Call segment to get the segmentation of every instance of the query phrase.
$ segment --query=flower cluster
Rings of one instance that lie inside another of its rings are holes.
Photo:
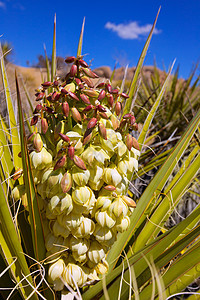
[[[65,282],[73,288],[79,287],[99,279],[99,275],[107,272],[109,266],[106,260],[106,256],[116,239],[118,232],[124,232],[130,224],[130,218],[136,203],[130,198],[126,196],[127,189],[129,182],[127,177],[134,171],[138,169],[139,146],[137,141],[129,132],[137,129],[137,124],[134,115],[130,113],[123,116],[121,100],[129,97],[124,93],[120,93],[119,89],[113,89],[109,82],[98,83],[97,76],[82,58],[68,57],[65,62],[71,64],[71,68],[63,83],[56,80],[52,82],[44,82],[36,94],[37,103],[31,122],[31,126],[41,123],[41,131],[30,135],[28,139],[33,176],[38,196],[43,222],[47,255],[50,264],[48,274],[49,280],[53,285],[55,290],[63,290]],[[20,185],[13,188],[13,196],[15,200],[22,198],[24,205],[28,210],[24,186]]]

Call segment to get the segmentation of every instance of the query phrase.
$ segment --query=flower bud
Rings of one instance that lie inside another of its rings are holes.
[[[97,119],[94,117],[92,118],[91,118],[87,125],[87,129],[90,129],[95,127],[97,123]]]
[[[38,120],[38,116],[33,116],[33,118],[31,120],[30,126],[33,126],[37,124]]]
[[[106,260],[104,259],[102,259],[102,262],[98,263],[96,267],[95,268],[96,272],[99,274],[103,275],[107,273],[109,269],[109,266]]]
[[[51,281],[55,281],[55,280],[60,278],[62,275],[65,267],[65,263],[64,263],[63,259],[60,259],[55,262],[56,263],[51,264],[48,271],[48,275]]]
[[[67,57],[65,60],[66,63],[72,63],[77,59],[73,56],[69,56],[71,57]]]
[[[103,189],[110,191],[114,191],[117,189],[112,185],[107,185],[103,187],[105,188]]]
[[[114,130],[118,129],[120,124],[120,121],[115,117],[117,116],[111,115],[111,119],[110,117],[112,125]]]
[[[87,170],[87,169],[84,162],[81,158],[76,155],[75,155],[73,159],[74,162],[76,166],[83,170]]]
[[[107,132],[105,126],[104,127],[103,123],[99,122],[98,125],[98,129],[99,133],[103,139],[107,140]]]
[[[42,150],[43,146],[43,142],[41,137],[39,133],[35,133],[37,134],[34,136],[33,145],[34,143],[34,147],[38,153],[39,152]]]
[[[66,155],[64,155],[58,159],[54,167],[54,171],[58,169],[63,167],[65,165],[66,161]]]
[[[72,185],[72,181],[71,174],[68,172],[66,172],[63,176],[61,180],[61,188],[64,194],[65,193],[66,193],[71,189]]]
[[[70,73],[70,77],[74,77],[76,75],[77,71],[77,65],[73,64],[75,65],[72,65],[69,73]]]
[[[72,161],[74,158],[74,154],[75,150],[73,146],[70,145],[68,148],[68,156]]]
[[[63,102],[62,106],[62,110],[65,117],[68,117],[69,113],[69,105],[66,101],[64,102]]]
[[[86,104],[89,104],[90,106],[90,101],[87,95],[83,94],[80,94],[80,97],[82,101]]]
[[[118,117],[120,113],[122,108],[121,106],[121,102],[117,101],[115,107],[115,112]]]
[[[84,60],[80,59],[78,61],[81,66],[85,68],[86,68],[90,67],[88,65]]]
[[[130,151],[133,145],[133,138],[131,134],[127,134],[127,135],[125,139],[126,145],[129,151]]]
[[[100,101],[104,99],[106,95],[106,94],[105,90],[101,90],[101,93],[100,91],[99,95],[97,99]]]
[[[108,94],[107,96],[107,100],[110,107],[113,107],[114,101],[113,95],[112,94]]]
[[[50,85],[51,87],[53,83],[49,81],[45,82],[41,84],[44,89],[46,89],[50,87]]]
[[[48,129],[48,124],[46,118],[42,118],[41,121],[41,128],[43,133],[46,134],[46,133]]]
[[[84,76],[80,79],[86,84],[87,84],[88,87],[93,88],[94,86],[94,84],[90,78],[86,76]]]
[[[59,135],[63,141],[67,142],[68,144],[70,141],[70,140],[68,136],[62,133],[59,133]]]
[[[78,124],[80,122],[81,124],[82,118],[81,120],[81,116],[78,110],[74,107],[72,107],[71,110],[72,117]]]
[[[86,129],[85,133],[83,137],[83,145],[85,145],[90,142],[90,141],[92,137],[92,132],[93,128],[89,128],[91,129]]]
[[[92,88],[90,89],[86,89],[84,90],[84,94],[86,94],[88,96],[94,98],[92,97],[97,98],[99,95],[99,93],[93,89]]]
[[[59,138],[60,137],[59,133],[63,133],[64,131],[64,121],[59,121],[56,126],[54,132],[54,139],[57,141]]]
[[[14,187],[12,191],[12,196],[14,199],[14,201],[18,201],[22,196],[24,193],[25,195],[25,186],[23,185],[18,185]]]
[[[69,91],[68,94],[73,100],[79,101],[79,99],[75,94],[75,93]]]
[[[121,94],[120,94],[123,98],[128,99],[129,97],[127,94],[122,92]]]
[[[42,100],[45,94],[43,93],[45,92],[41,92],[36,94],[36,99],[35,100],[37,101]]]
[[[135,201],[131,198],[127,196],[123,195],[122,197],[123,201],[127,204],[128,207],[132,207],[135,208],[136,206],[136,205]]]
[[[81,70],[89,77],[94,78],[98,78],[99,76],[93,72],[92,73],[91,69],[87,68],[82,68]]]
[[[137,142],[136,138],[133,137],[133,147],[138,150],[140,150],[140,147],[138,141]]]

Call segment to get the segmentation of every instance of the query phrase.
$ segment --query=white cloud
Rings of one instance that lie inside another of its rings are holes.
[[[6,4],[2,1],[0,1],[0,8],[6,9],[4,8],[6,8]]]
[[[138,39],[142,36],[147,35],[150,31],[152,27],[152,25],[150,24],[148,24],[141,26],[135,21],[134,21],[127,24],[119,24],[117,25],[113,23],[109,22],[108,21],[105,25],[105,28],[109,29],[117,33],[117,35],[123,39]],[[162,31],[155,28],[154,30],[154,34],[158,34]]]

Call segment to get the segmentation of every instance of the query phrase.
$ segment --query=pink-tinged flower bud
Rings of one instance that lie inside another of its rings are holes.
[[[81,158],[75,155],[73,160],[76,166],[83,170],[87,170],[86,166],[85,165],[85,164]]]
[[[87,95],[83,94],[80,94],[80,97],[82,101],[86,104],[90,104],[90,101]]]
[[[118,95],[119,91],[118,89],[113,89],[112,92],[112,94],[114,94]]]
[[[130,123],[131,125],[135,125],[134,124],[136,120],[134,116],[132,115],[131,114]]]
[[[55,80],[53,83],[53,84],[56,88],[59,84],[58,80]]]
[[[37,101],[42,100],[45,94],[43,92],[39,92],[41,93],[36,94],[37,96],[35,100]]]
[[[94,108],[94,106],[92,105],[90,105],[86,107],[85,108],[83,111],[83,112],[87,112]]]
[[[136,205],[135,201],[131,198],[127,196],[123,195],[125,196],[122,196],[123,201],[127,204],[128,207],[132,207],[135,208],[136,206]]]
[[[96,107],[98,111],[102,112],[106,112],[107,111],[106,108],[105,108],[101,105],[97,105]]]
[[[120,125],[120,121],[113,115],[111,115],[111,119],[110,117],[112,125],[114,130],[118,129]]]
[[[84,60],[83,61],[82,59],[78,60],[79,64],[83,67],[86,68],[90,67],[88,65]]]
[[[51,99],[53,101],[58,101],[61,95],[60,93],[54,92],[53,93]]]
[[[133,139],[133,145],[132,145],[135,149],[140,150],[140,147],[138,141],[137,142],[136,138],[132,137]]]
[[[72,161],[74,158],[74,154],[75,150],[73,146],[69,146],[68,149],[68,156]]]
[[[98,88],[102,88],[106,85],[105,82],[102,82],[98,84],[97,87]]]
[[[92,69],[86,68],[82,68],[81,70],[88,76],[92,78],[98,78],[99,76],[95,73],[90,70]]]
[[[67,142],[68,144],[70,142],[70,138],[66,135],[61,133],[59,133],[59,135],[63,141]]]
[[[78,123],[80,122],[81,124],[82,118],[81,120],[81,116],[78,110],[76,110],[78,109],[74,107],[72,108],[71,109],[72,118]]]
[[[63,192],[64,193],[70,192],[68,191],[71,189],[72,185],[72,178],[70,173],[68,172],[66,172],[63,176],[61,180],[61,188]]]
[[[127,123],[127,120],[123,119],[122,119],[120,123],[120,127],[119,125],[120,129],[123,129]]]
[[[34,148],[35,148],[37,152],[40,152],[42,150],[43,146],[43,142],[39,133],[36,133],[36,134],[33,141]]]
[[[54,171],[64,166],[66,162],[66,155],[63,155],[63,156],[59,158],[54,167]]]
[[[83,145],[85,145],[90,142],[90,141],[92,137],[92,132],[93,128],[89,129],[86,129],[83,139]]]
[[[109,93],[113,92],[112,91],[112,87],[111,84],[106,84],[106,88]]]
[[[121,93],[121,96],[126,99],[130,98],[129,97],[126,93]]]
[[[36,132],[34,132],[30,134],[27,138],[27,142],[28,144],[33,143],[33,142]]]
[[[70,77],[74,77],[76,75],[77,71],[77,64],[76,66],[75,64],[71,66],[70,73]]]
[[[97,123],[97,119],[94,117],[92,118],[91,118],[87,125],[87,129],[90,129],[95,127]]]
[[[79,78],[75,78],[75,81],[77,85],[78,85],[82,84],[81,80]]]
[[[55,128],[54,133],[54,139],[57,141],[58,140],[60,136],[59,133],[63,133],[64,131],[65,124],[64,121],[59,121]]]
[[[103,139],[107,140],[107,132],[105,126],[104,127],[103,123],[99,122],[98,125],[98,129],[99,133]]]
[[[133,138],[131,134],[127,134],[125,141],[127,147],[129,151],[130,151],[133,145]]]
[[[69,91],[68,94],[71,98],[77,101],[80,101],[78,97],[72,92]]]
[[[40,85],[42,85],[44,89],[49,88],[51,86],[52,86],[53,83],[49,81],[43,83]]]
[[[124,119],[130,119],[132,115],[131,113],[128,113],[124,115],[123,118]]]
[[[61,88],[61,94],[66,95],[68,94],[67,90],[63,88],[62,90]]]
[[[16,179],[20,178],[23,173],[23,169],[22,168],[18,168],[14,173],[12,176],[13,180],[18,180]]]
[[[36,125],[38,121],[38,116],[33,116],[33,118],[31,120],[30,126]]]
[[[46,134],[46,133],[48,129],[48,124],[46,118],[42,118],[41,121],[41,128],[43,133]]]
[[[121,102],[117,101],[115,107],[115,112],[118,117],[120,113],[122,108],[121,106]]]
[[[108,94],[107,96],[107,100],[110,107],[112,107],[114,103],[114,99],[112,94]]]
[[[96,98],[100,101],[105,98],[106,94],[105,90],[102,90],[99,94],[98,98]]]
[[[84,83],[88,85],[88,87],[93,88],[94,86],[94,84],[89,77],[85,76],[84,75],[81,79]]]
[[[69,113],[69,105],[66,101],[64,102],[63,102],[62,106],[62,110],[65,117],[68,117]]]
[[[108,186],[104,186],[104,190],[105,189],[109,191],[115,191],[117,189],[112,185],[106,185]]]
[[[109,118],[105,112],[99,112],[99,115],[104,119],[109,119]]]
[[[88,95],[86,96],[97,98],[99,94],[98,92],[93,89],[85,89],[84,92],[84,94]]]
[[[69,56],[71,57],[67,57],[65,60],[66,63],[72,63],[77,59],[73,56]]]

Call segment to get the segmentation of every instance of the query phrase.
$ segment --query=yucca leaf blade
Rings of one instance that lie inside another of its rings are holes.
[[[82,52],[83,37],[85,22],[85,17],[84,17],[82,25],[81,33],[80,34],[78,46],[77,53],[77,57],[81,56]]]

